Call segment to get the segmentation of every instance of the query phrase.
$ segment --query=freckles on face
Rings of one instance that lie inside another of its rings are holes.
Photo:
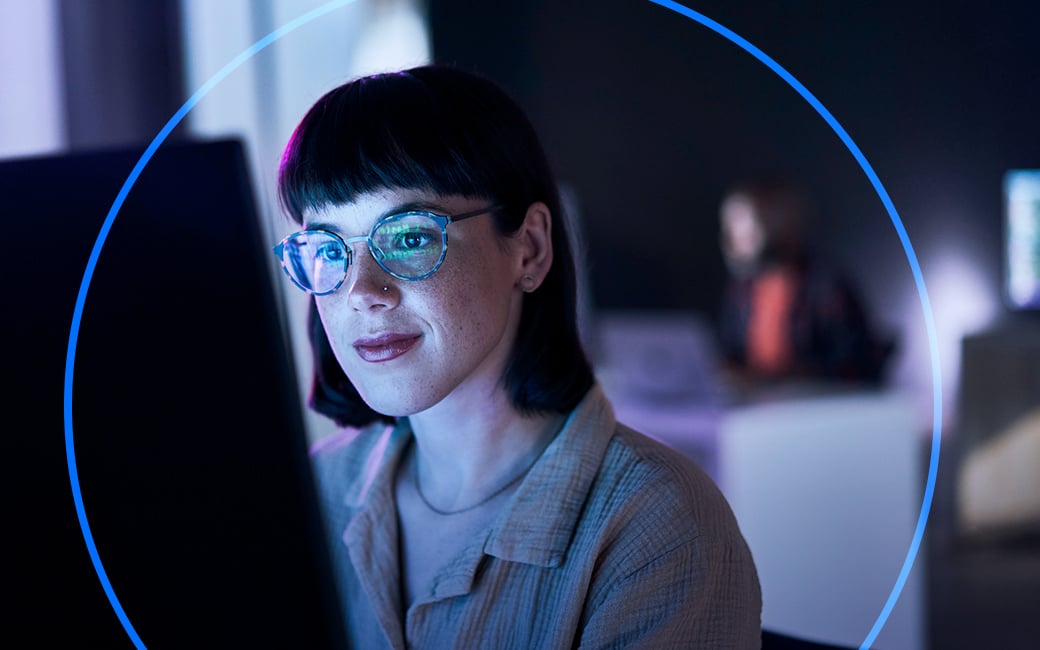
[[[388,274],[372,258],[364,244],[355,245],[352,267],[338,292],[316,298],[318,310],[338,361],[365,401],[378,412],[395,416],[411,415],[441,403],[450,396],[457,400],[484,400],[501,388],[501,380],[515,337],[521,301],[516,285],[513,249],[496,234],[490,216],[479,216],[447,226],[448,248],[443,264],[431,277],[416,281],[400,280]],[[348,238],[367,233],[378,218],[416,201],[427,204],[426,210],[440,214],[457,214],[487,206],[487,200],[456,197],[433,197],[410,190],[363,195],[356,202],[320,213],[314,220]]]

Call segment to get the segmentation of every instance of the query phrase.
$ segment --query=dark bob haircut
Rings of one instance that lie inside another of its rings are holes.
[[[500,235],[517,232],[531,203],[543,201],[553,214],[552,232],[553,263],[540,288],[524,294],[518,334],[502,380],[516,409],[522,412],[569,412],[593,385],[593,375],[579,338],[575,263],[558,190],[546,156],[532,126],[520,107],[497,85],[478,75],[450,66],[432,65],[360,78],[333,89],[318,100],[305,115],[287,145],[279,171],[278,190],[282,206],[293,220],[301,224],[304,212],[349,203],[364,194],[385,189],[413,189],[437,194],[483,198],[502,207],[492,218]],[[308,330],[315,363],[309,406],[342,426],[357,426],[393,419],[369,409],[335,359],[312,300]]]

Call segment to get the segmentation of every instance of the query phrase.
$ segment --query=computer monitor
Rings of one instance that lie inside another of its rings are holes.
[[[82,310],[71,388],[74,455],[83,507],[101,564],[129,623],[146,647],[343,647],[342,630],[311,474],[301,402],[272,269],[274,259],[264,238],[242,144],[234,139],[164,144],[131,189],[101,249]],[[133,647],[93,568],[73,504],[63,416],[66,356],[77,293],[99,230],[119,190],[145,149],[141,147],[0,161],[0,190],[5,210],[5,373],[15,389],[16,416],[8,417],[8,480],[18,503],[5,528],[14,575],[8,577],[9,638],[86,647]]]
[[[1014,311],[1040,310],[1040,169],[1013,169],[1005,173],[1003,190],[1004,206],[1004,276],[1005,302]]]

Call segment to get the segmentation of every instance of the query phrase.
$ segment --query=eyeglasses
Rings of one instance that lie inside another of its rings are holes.
[[[333,232],[322,230],[304,230],[287,236],[273,249],[287,275],[301,289],[313,295],[325,295],[336,291],[344,281],[353,258],[351,244],[366,242],[370,253],[379,266],[393,277],[405,280],[422,280],[436,272],[445,258],[447,250],[447,225],[472,217],[494,212],[502,206],[490,206],[478,210],[450,216],[421,211],[410,211],[387,216],[379,220],[368,235],[344,239]]]

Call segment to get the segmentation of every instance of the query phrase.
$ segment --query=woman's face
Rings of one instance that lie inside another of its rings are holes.
[[[721,206],[722,248],[729,265],[740,268],[751,267],[756,263],[765,246],[766,240],[765,232],[753,203],[743,195],[735,195],[726,199]]]
[[[397,417],[422,412],[447,400],[463,407],[487,403],[502,386],[501,379],[516,337],[523,292],[517,286],[521,273],[516,240],[497,234],[490,214],[447,225],[448,249],[441,267],[427,279],[413,281],[397,279],[383,270],[373,259],[364,242],[353,245],[353,260],[343,284],[332,294],[316,297],[317,309],[337,359],[365,402],[378,412]],[[352,203],[305,215],[305,227],[330,230],[346,238],[367,235],[377,219],[413,208],[451,216],[489,206],[487,199],[452,196],[443,197],[413,190],[390,190],[362,195]]]

